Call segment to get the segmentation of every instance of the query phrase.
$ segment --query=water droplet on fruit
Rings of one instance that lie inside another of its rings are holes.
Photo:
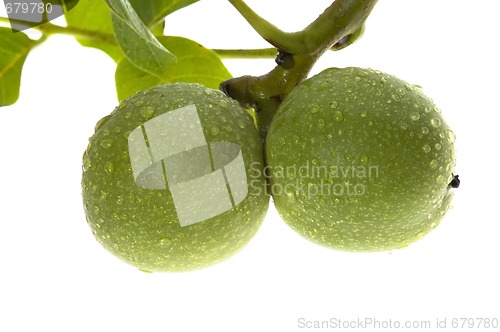
[[[111,115],[108,115],[102,118],[97,122],[95,126],[94,131],[96,131],[100,128],[101,128],[104,123],[109,119]]]
[[[230,126],[226,126],[224,127],[225,131],[226,131],[230,133],[234,132],[233,131],[233,128]]]
[[[99,206],[95,205],[93,207],[93,211],[95,214],[99,214],[100,213],[100,209]]]
[[[407,84],[406,83],[405,88],[407,91],[412,91],[413,89],[411,85]]]
[[[325,126],[325,120],[321,119],[319,119],[317,125],[317,126],[319,129],[323,129]]]
[[[362,118],[366,118],[368,113],[366,112],[368,111],[363,110],[360,114]]]
[[[139,107],[143,105],[144,103],[144,101],[143,100],[139,100],[137,101],[133,104],[137,107]]]
[[[104,191],[101,191],[99,199],[102,201],[103,201],[107,200],[108,196],[108,193]]]
[[[430,225],[431,228],[435,228],[437,224],[434,222]]]
[[[293,203],[294,202],[296,202],[296,199],[295,194],[289,191],[286,191],[286,195],[287,195],[289,201]]]
[[[407,130],[408,126],[406,123],[402,122],[401,124],[400,122],[400,128],[403,130]]]
[[[362,78],[358,76],[356,76],[355,79],[356,82],[358,82],[362,80]]]
[[[421,128],[422,133],[425,135],[429,133],[429,128],[424,126]]]
[[[117,196],[116,201],[116,202],[118,205],[122,205],[124,202],[124,200],[122,196]]]
[[[242,120],[238,120],[237,123],[239,127],[239,128],[243,129],[245,128],[245,124]]]
[[[340,122],[344,121],[344,116],[342,112],[340,111],[335,111],[333,115],[333,118],[335,122]]]
[[[91,162],[89,158],[87,157],[86,157],[83,162],[83,171],[85,172],[89,170],[91,166]]]
[[[159,242],[160,246],[163,247],[170,247],[172,244],[172,240],[170,238],[166,237],[164,238],[162,238]]]
[[[455,143],[456,139],[456,136],[452,130],[448,130],[448,134],[449,140],[451,143]]]
[[[430,122],[433,127],[438,128],[441,124],[441,120],[437,118],[432,118]]]
[[[423,146],[423,149],[425,153],[429,153],[431,151],[431,147],[427,144]]]
[[[425,113],[430,113],[431,111],[432,110],[426,107],[424,109]]]
[[[124,100],[122,103],[121,102],[117,108],[121,110],[122,109],[126,108],[128,105]]]
[[[114,170],[114,164],[110,161],[109,161],[105,163],[104,168],[105,172],[108,174],[112,174]]]
[[[436,182],[439,184],[443,183],[445,180],[444,176],[440,175],[436,177]]]
[[[369,159],[367,155],[365,154],[361,154],[360,157],[359,162],[364,165],[368,164]]]
[[[320,106],[316,104],[312,104],[310,108],[310,112],[312,113],[316,113],[320,110]]]
[[[325,81],[321,83],[320,86],[320,90],[324,91],[330,89],[331,85],[329,82]]]
[[[105,149],[109,149],[111,148],[113,144],[113,140],[108,139],[104,139],[106,140],[101,141],[100,145]]]
[[[383,92],[382,94],[382,90],[378,89],[375,91],[375,95],[378,96],[382,96]]]
[[[339,103],[337,103],[339,102],[334,100],[330,102],[330,106],[333,110],[334,109],[338,108]]]
[[[439,151],[442,147],[443,146],[439,143],[436,143],[435,145],[435,149]]]
[[[410,119],[413,121],[418,121],[420,118],[420,114],[418,113],[414,113],[410,115]]]
[[[220,129],[217,127],[212,127],[210,130],[210,132],[213,136],[217,136],[220,132]]]
[[[154,115],[155,111],[155,109],[153,107],[149,106],[144,108],[140,111],[141,116],[148,120]]]
[[[431,159],[430,166],[432,169],[436,169],[438,167],[438,163],[437,160],[433,159],[432,161]]]

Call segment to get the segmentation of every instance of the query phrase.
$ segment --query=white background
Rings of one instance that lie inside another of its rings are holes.
[[[172,274],[147,274],[123,263],[103,249],[94,239],[85,221],[80,195],[81,157],[96,121],[113,110],[116,104],[113,63],[102,52],[81,47],[69,36],[55,36],[30,54],[23,71],[21,97],[17,104],[0,110],[0,331],[299,331],[299,319],[314,320],[373,318],[382,321],[430,321],[435,328],[436,319],[446,319],[450,332],[453,318],[500,318],[500,304],[498,171],[500,69],[498,41],[500,2],[493,0],[464,1],[450,0],[381,0],[369,18],[365,35],[358,43],[340,52],[326,54],[314,69],[314,73],[331,66],[358,66],[379,69],[421,86],[440,107],[445,118],[457,135],[456,145],[461,186],[456,192],[453,208],[435,231],[408,248],[390,253],[356,254],[333,251],[308,242],[289,229],[272,207],[260,231],[250,244],[228,261],[201,271]],[[187,36],[211,48],[268,47],[225,0],[204,0],[171,16],[167,23],[167,34]],[[285,30],[297,30],[305,26],[328,5],[329,1],[248,0],[249,4],[259,13]],[[274,66],[273,60],[226,61],[232,75],[263,74]]]

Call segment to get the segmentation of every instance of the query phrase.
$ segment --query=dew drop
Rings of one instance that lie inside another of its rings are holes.
[[[432,118],[430,122],[432,127],[438,128],[441,124],[441,120],[437,118]]]
[[[129,105],[125,102],[123,102],[119,104],[118,109],[120,109],[120,110],[125,108]]]
[[[286,194],[287,196],[289,201],[293,203],[294,202],[296,202],[296,199],[295,194],[289,191],[287,191]]]
[[[435,148],[438,152],[442,147],[442,145],[440,143],[436,143],[435,146]]]
[[[87,157],[86,157],[83,162],[83,171],[85,172],[89,170],[91,166],[91,162],[89,158]]]
[[[340,122],[344,121],[344,116],[342,112],[340,111],[335,111],[333,115],[333,118],[335,122]]]
[[[431,111],[432,110],[426,107],[424,109],[425,114],[426,113],[430,113]]]
[[[245,124],[242,120],[238,120],[237,123],[239,127],[239,128],[243,129],[245,128]]]
[[[337,103],[339,102],[334,100],[330,102],[330,108],[334,109],[338,108],[339,103]]]
[[[149,119],[154,115],[155,109],[153,107],[149,106],[144,108],[140,110],[141,117],[142,115],[145,119]]]
[[[139,100],[137,101],[133,104],[137,107],[139,107],[143,105],[144,103],[144,101],[143,100]]]
[[[104,125],[104,123],[108,121],[110,117],[110,115],[108,115],[102,118],[97,122],[95,126],[94,131],[96,131]]]
[[[418,121],[420,118],[420,114],[418,113],[413,113],[410,115],[410,119],[413,121]]]
[[[230,126],[226,126],[224,127],[225,131],[226,131],[230,133],[234,132],[233,131],[233,128]]]
[[[317,125],[317,126],[319,129],[323,129],[325,126],[325,120],[321,119],[319,119]]]
[[[322,82],[320,85],[320,90],[324,91],[330,89],[331,85],[329,82],[325,81],[326,82]]]
[[[444,176],[440,175],[436,177],[436,182],[439,184],[443,183],[445,181]]]
[[[118,196],[116,199],[116,203],[119,205],[122,205],[124,202],[124,200],[122,196]]]
[[[396,101],[400,101],[401,98],[399,98],[401,97],[395,94],[392,94],[391,96],[392,100]]]
[[[105,149],[110,149],[113,145],[113,140],[108,139],[104,139],[106,140],[101,141],[100,145]]]
[[[320,110],[320,106],[316,104],[312,104],[310,108],[310,112],[312,113],[316,113]]]
[[[422,133],[425,135],[429,133],[429,128],[424,126],[421,128]]]
[[[220,129],[219,128],[214,126],[214,128],[213,126],[210,130],[210,132],[213,136],[217,136],[220,132]]]
[[[170,247],[172,244],[172,240],[170,238],[166,237],[164,238],[162,238],[159,242],[160,246],[163,247]]]
[[[429,153],[431,151],[431,147],[427,144],[423,146],[423,149],[425,153]]]
[[[360,155],[360,157],[359,162],[364,165],[368,164],[369,159],[367,155],[365,154],[364,154]]]
[[[362,118],[366,118],[368,113],[366,112],[368,111],[363,110],[360,114]]]
[[[358,76],[356,76],[355,79],[356,82],[358,82],[362,80],[362,78]]]
[[[102,201],[103,201],[107,200],[108,196],[108,193],[104,191],[101,191],[100,196],[100,198],[98,198]]]
[[[448,130],[448,134],[449,140],[451,143],[455,143],[456,139],[456,136],[452,130]]]
[[[436,169],[438,167],[438,163],[437,160],[433,159],[432,161],[431,159],[430,165],[431,169]]]
[[[93,211],[95,214],[99,214],[100,213],[100,209],[99,206],[95,205],[93,207]]]
[[[112,174],[114,170],[114,164],[110,161],[109,161],[105,163],[104,168],[105,172],[108,174]]]

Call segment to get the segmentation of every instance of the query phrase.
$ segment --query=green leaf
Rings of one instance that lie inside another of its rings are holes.
[[[19,97],[19,92],[20,88],[22,68],[28,54],[32,48],[36,45],[36,41],[29,39],[24,33],[18,32],[14,34],[10,28],[4,28],[0,27],[0,107],[14,104]]]
[[[113,26],[117,40],[128,60],[141,69],[155,76],[164,77],[169,73],[170,67],[174,65],[176,60],[175,56],[166,49],[156,38],[137,14],[128,0],[105,0],[113,14],[112,18]]]
[[[65,14],[66,21],[69,28],[95,32],[93,38],[85,37],[76,37],[77,41],[83,46],[96,48],[105,52],[117,62],[124,57],[124,55],[115,38],[111,18],[111,14],[109,8],[103,0],[80,0],[76,7]]]
[[[138,15],[146,25],[150,27],[154,26],[163,21],[166,16],[172,13],[177,10],[190,5],[198,1],[199,0],[130,0],[131,5],[133,6],[136,11]]]
[[[115,76],[118,98],[122,100],[135,93],[146,88],[165,83],[182,82],[187,82],[200,83],[210,88],[217,89],[221,82],[232,77],[216,53],[191,40],[180,37],[159,37],[159,41],[173,53],[177,58],[177,62],[164,77],[153,76],[143,71],[135,66],[125,58],[118,64]]]

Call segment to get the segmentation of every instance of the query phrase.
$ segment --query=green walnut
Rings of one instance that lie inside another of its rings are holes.
[[[454,148],[455,136],[444,120],[438,108],[419,88],[379,71],[357,68],[331,68],[301,83],[284,100],[270,126],[265,147],[268,173],[271,181],[270,187],[277,210],[288,225],[304,237],[321,245],[347,251],[382,251],[405,247],[424,236],[439,224],[449,207],[452,196],[452,187],[456,187],[458,178],[454,177],[455,157]]]
[[[196,84],[178,83],[158,86],[139,92],[125,100],[108,116],[98,122],[83,157],[83,174],[82,181],[83,201],[87,220],[97,240],[109,251],[122,260],[144,271],[187,271],[206,267],[228,258],[245,246],[258,230],[267,211],[269,199],[265,192],[265,176],[255,176],[255,169],[263,168],[263,153],[259,136],[251,116],[238,104],[221,93]]]

